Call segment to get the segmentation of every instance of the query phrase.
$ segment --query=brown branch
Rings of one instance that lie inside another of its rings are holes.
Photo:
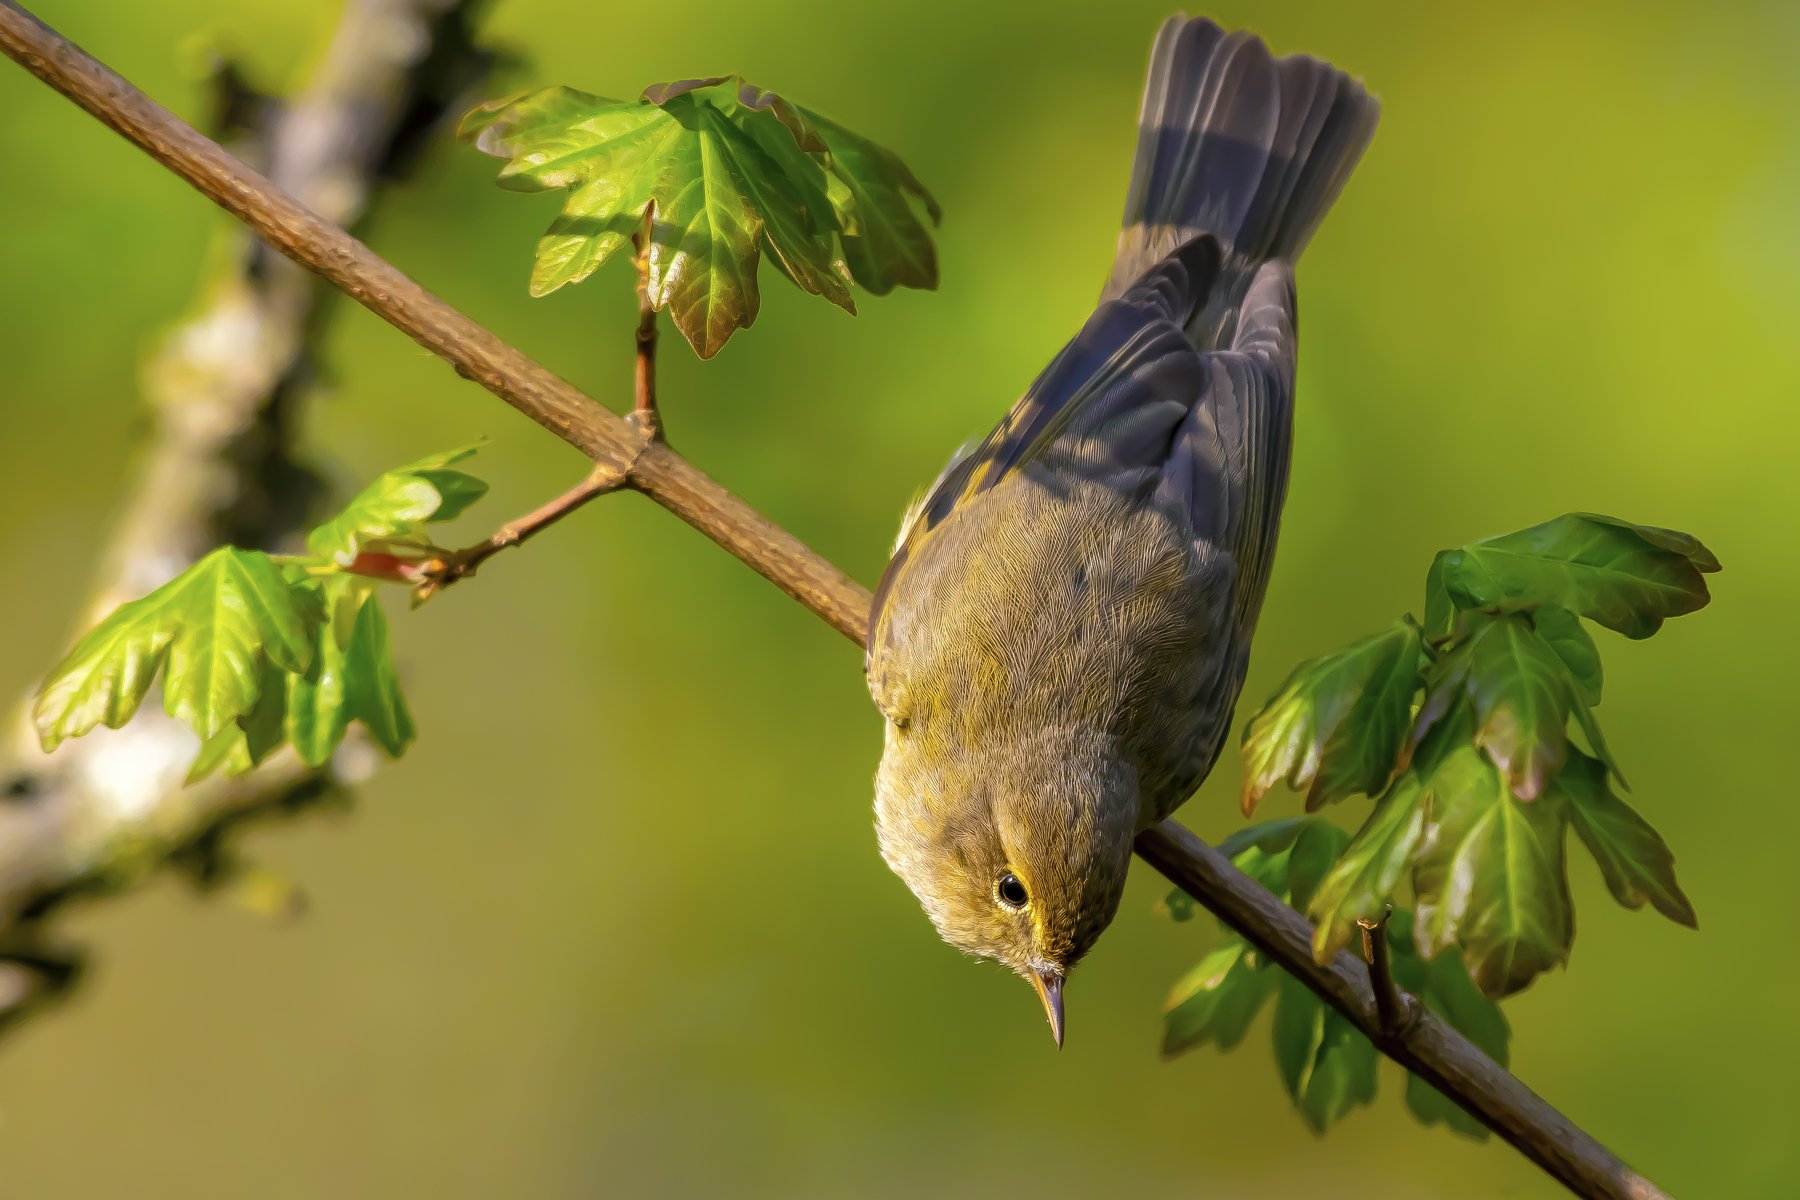
[[[859,644],[863,640],[870,594],[662,444],[636,444],[630,425],[417,285],[346,234],[316,216],[8,1],[0,0],[0,49],[226,208],[277,248],[320,274],[509,404],[604,465],[629,472],[631,485],[687,521]],[[1311,930],[1304,918],[1241,873],[1218,851],[1172,821],[1140,834],[1135,848],[1143,858],[1358,1026],[1383,1052],[1436,1087],[1580,1196],[1649,1200],[1664,1195],[1436,1016],[1427,1012],[1397,1037],[1383,1033],[1374,996],[1357,961],[1346,953],[1318,965],[1311,955]]]

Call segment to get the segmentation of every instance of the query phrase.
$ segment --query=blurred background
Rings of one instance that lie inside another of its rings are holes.
[[[262,921],[169,881],[64,918],[97,961],[73,1002],[0,1043],[0,1193],[8,1197],[976,1196],[1523,1197],[1558,1194],[1519,1154],[1416,1125],[1387,1063],[1378,1102],[1316,1139],[1287,1106],[1260,1023],[1239,1051],[1158,1061],[1161,1000],[1218,936],[1209,919],[1175,925],[1152,910],[1167,888],[1140,865],[1119,920],[1071,985],[1069,1047],[1056,1054],[1029,989],[947,950],[876,854],[869,806],[880,735],[852,646],[650,502],[623,496],[599,504],[415,615],[389,604],[421,742],[361,790],[355,812],[256,831],[247,849],[306,888],[312,911],[289,926]],[[1415,610],[1434,550],[1580,508],[1698,532],[1725,562],[1712,607],[1640,645],[1605,634],[1607,733],[1702,916],[1699,934],[1612,904],[1586,854],[1571,855],[1580,931],[1571,965],[1508,1004],[1519,1076],[1675,1195],[1789,1197],[1800,1162],[1792,1006],[1800,817],[1774,753],[1794,740],[1795,438],[1800,432],[1800,11],[1785,2],[1473,5],[1230,2],[1210,14],[1361,73],[1386,104],[1375,145],[1303,262],[1302,404],[1288,518],[1245,700],[1258,703],[1294,663]],[[621,96],[659,80],[738,70],[899,150],[944,204],[941,291],[868,298],[854,321],[765,272],[762,319],[706,365],[668,336],[660,390],[678,448],[859,579],[874,582],[904,503],[961,440],[987,429],[1086,314],[1107,271],[1148,44],[1169,0],[993,5],[498,1],[486,29],[529,60],[494,89],[558,82]],[[0,352],[8,398],[0,411],[0,683],[23,692],[65,645],[142,434],[136,374],[157,332],[190,306],[223,215],[118,138],[9,64],[0,67]],[[502,193],[493,161],[444,139],[409,183],[385,194],[368,234],[377,251],[595,396],[627,402],[634,302],[624,261],[545,301],[526,298],[531,247],[557,200]],[[482,434],[493,493],[457,531],[471,540],[576,480],[580,459],[365,312],[344,304],[327,343],[330,389],[306,414],[305,439],[341,485]],[[274,91],[294,87],[325,43],[338,5],[317,0],[38,0],[39,14],[183,115],[205,111],[187,43],[203,33]],[[1231,761],[1182,812],[1208,838],[1238,827]]]

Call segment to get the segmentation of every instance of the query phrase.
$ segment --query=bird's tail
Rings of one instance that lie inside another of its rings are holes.
[[[1372,136],[1380,105],[1358,82],[1324,61],[1302,55],[1275,59],[1261,40],[1246,31],[1227,33],[1211,21],[1176,16],[1163,24],[1155,42],[1139,120],[1138,145],[1108,297],[1118,295],[1147,269],[1179,245],[1202,233],[1212,233],[1238,262],[1297,258],[1354,168]]]

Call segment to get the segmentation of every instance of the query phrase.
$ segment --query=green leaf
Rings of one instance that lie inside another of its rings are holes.
[[[347,566],[363,548],[374,542],[426,542],[420,528],[425,524],[452,519],[486,493],[488,484],[476,477],[450,467],[476,453],[477,445],[428,457],[384,473],[361,491],[339,513],[313,530],[308,537],[308,548],[313,554]]]
[[[1246,814],[1284,777],[1296,789],[1309,786],[1307,809],[1356,793],[1378,794],[1386,784],[1400,756],[1422,670],[1419,630],[1408,621],[1399,621],[1381,633],[1359,640],[1345,649],[1301,664],[1247,725],[1242,746],[1246,770],[1242,804]]]
[[[311,669],[287,679],[286,733],[302,760],[315,768],[328,762],[345,735],[351,720],[360,720],[377,743],[396,758],[417,735],[393,670],[386,621],[371,585],[352,576],[329,576],[318,585],[330,619],[316,630],[316,649]]]
[[[1574,682],[1563,662],[1533,628],[1527,615],[1507,614],[1487,622],[1472,639],[1466,686],[1477,724],[1474,739],[1505,774],[1513,795],[1524,801],[1534,800],[1566,759],[1568,751],[1567,728]]]
[[[1648,902],[1658,911],[1675,922],[1697,929],[1696,911],[1676,881],[1673,854],[1654,828],[1609,789],[1606,765],[1577,751],[1557,779],[1558,786],[1569,797],[1572,825],[1597,862],[1609,889],[1619,903],[1635,910]]]
[[[1534,801],[1524,803],[1510,796],[1500,773],[1471,746],[1462,743],[1449,753],[1431,778],[1426,833],[1415,861],[1413,882],[1417,903],[1416,940],[1421,953],[1430,956],[1459,943],[1470,974],[1489,996],[1506,996],[1525,987],[1536,975],[1566,960],[1573,937],[1573,915],[1566,877],[1565,834],[1569,818],[1567,798],[1559,788],[1549,788]]]
[[[308,670],[287,678],[284,721],[286,736],[303,762],[315,768],[327,763],[347,731],[351,713],[345,699],[348,669],[346,649],[356,616],[371,587],[346,575],[327,576],[316,585],[328,618],[314,630],[315,650]]]
[[[1238,939],[1208,955],[1176,985],[1165,1007],[1162,1053],[1167,1058],[1208,1042],[1226,1050],[1240,1043],[1249,1025],[1274,988],[1276,972],[1260,969],[1247,945]]]
[[[160,669],[164,673],[164,708],[208,742],[255,705],[261,692],[265,659],[285,670],[304,670],[311,654],[307,611],[277,567],[265,554],[222,546],[162,587],[113,611],[83,638],[41,686],[32,714],[41,740],[47,752],[66,738],[83,735],[99,723],[117,729],[135,713]]]
[[[1289,855],[1286,896],[1290,905],[1299,911],[1305,911],[1321,881],[1343,852],[1349,839],[1342,830],[1323,820],[1312,820],[1307,823],[1295,840]]]
[[[1410,863],[1424,831],[1426,816],[1425,795],[1415,774],[1409,771],[1394,782],[1379,800],[1367,821],[1349,842],[1348,847],[1324,877],[1305,909],[1316,924],[1313,942],[1315,958],[1323,964],[1354,937],[1360,920],[1379,920]]]
[[[1597,647],[1578,617],[1568,610],[1556,605],[1546,605],[1532,610],[1531,619],[1538,634],[1562,663],[1578,688],[1581,700],[1588,705],[1597,705],[1601,699],[1603,684],[1603,669]]]
[[[271,662],[265,662],[258,700],[252,709],[238,718],[237,725],[244,737],[244,757],[250,766],[259,765],[282,744],[284,738],[285,694],[287,673]]]
[[[1217,847],[1221,853],[1235,861],[1242,854],[1253,847],[1266,853],[1273,853],[1290,848],[1302,831],[1316,822],[1310,817],[1296,817],[1266,821],[1246,826],[1227,836]]]
[[[942,219],[939,205],[896,154],[809,110],[804,110],[829,149],[830,199],[839,221],[841,243],[850,272],[858,284],[876,295],[885,295],[897,286],[934,290],[938,283],[938,265],[931,233],[917,215],[908,198],[922,202],[934,226]]]
[[[1284,974],[1279,984],[1274,1023],[1274,1049],[1283,1084],[1308,1124],[1320,1133],[1356,1106],[1372,1102],[1376,1093],[1378,1053],[1370,1040],[1337,1012],[1328,1008],[1298,980]]]
[[[562,212],[539,244],[531,291],[539,296],[586,277],[623,244],[646,235],[647,296],[656,308],[665,309],[701,358],[714,356],[736,330],[751,325],[760,305],[756,268],[765,249],[794,284],[854,313],[849,281],[881,294],[897,285],[935,287],[936,265],[929,235],[910,209],[908,195],[925,203],[936,220],[936,205],[895,155],[735,75],[653,85],[635,102],[612,101],[565,88],[551,88],[481,106],[465,119],[461,132],[485,152],[508,160],[499,181],[508,188],[569,190]]]
[[[376,742],[392,757],[399,757],[416,737],[416,729],[399,687],[392,661],[388,626],[378,601],[371,596],[358,611],[346,654],[346,676],[345,703],[351,714],[364,725]]]
[[[1719,570],[1717,559],[1691,535],[1591,514],[1569,514],[1525,530],[1473,543],[1442,555],[1441,583],[1449,597],[1464,610],[1518,603],[1559,605],[1635,639],[1653,635],[1665,619],[1702,608],[1710,598],[1702,573]]]
[[[1602,730],[1589,706],[1578,699],[1572,707],[1576,721],[1590,749],[1607,767],[1620,786],[1629,790],[1629,785],[1604,738]]]
[[[1435,555],[1427,573],[1425,602],[1422,629],[1425,636],[1434,639],[1446,636],[1452,632],[1455,615],[1455,606],[1444,579],[1445,561],[1451,552],[1443,551]]]
[[[232,724],[203,743],[183,783],[189,785],[199,782],[223,767],[228,776],[237,776],[253,768],[244,731]]]

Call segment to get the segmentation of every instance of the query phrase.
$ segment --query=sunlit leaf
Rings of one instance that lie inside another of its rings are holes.
[[[264,554],[223,546],[156,591],[119,607],[86,635],[41,686],[34,708],[34,721],[46,751],[101,724],[117,729],[135,713],[160,669],[163,673],[164,708],[208,742],[255,705],[261,690],[265,659],[286,671],[304,670],[311,653],[307,610],[277,566]]]
[[[353,720],[359,720],[390,755],[399,756],[415,734],[394,674],[385,621],[371,584],[348,576],[335,576],[319,585],[330,619],[316,630],[316,653],[310,670],[287,678],[286,733],[303,762],[319,767],[330,760]]]
[[[1432,777],[1425,837],[1415,860],[1413,883],[1417,904],[1415,935],[1421,953],[1431,956],[1458,944],[1471,975],[1486,995],[1503,996],[1521,989],[1541,972],[1566,960],[1573,937],[1573,915],[1566,877],[1565,836],[1569,818],[1567,797],[1552,787],[1530,803],[1517,800],[1507,790],[1503,776],[1472,746],[1462,744],[1449,754]]]
[[[608,100],[565,88],[550,88],[482,106],[466,117],[461,133],[485,152],[508,160],[499,181],[512,189],[567,189],[563,210],[539,244],[531,291],[539,296],[586,277],[622,246],[646,238],[647,295],[655,307],[668,310],[677,327],[703,359],[716,353],[736,330],[751,325],[760,307],[757,267],[765,250],[794,284],[854,313],[850,281],[881,294],[896,286],[933,287],[937,269],[930,236],[910,205],[916,199],[937,219],[936,204],[894,154],[820,116],[732,75],[654,85],[635,101]]]
[[[1697,928],[1696,912],[1676,880],[1673,854],[1656,830],[1609,788],[1604,764],[1577,751],[1557,779],[1557,786],[1568,795],[1572,825],[1597,862],[1610,891],[1620,904],[1636,910],[1647,902],[1672,921]]]
[[[1410,771],[1397,780],[1377,802],[1373,812],[1310,898],[1309,916],[1316,922],[1313,945],[1315,957],[1324,963],[1356,935],[1359,920],[1380,920],[1395,889],[1405,876],[1423,832],[1426,818],[1424,798],[1417,776]]]
[[[359,609],[346,652],[346,677],[345,702],[350,714],[365,727],[373,739],[391,756],[399,757],[416,737],[416,730],[408,708],[401,693],[392,661],[388,625],[378,601],[372,595]]]
[[[1677,531],[1634,525],[1594,514],[1569,514],[1527,529],[1474,543],[1443,554],[1439,577],[1445,593],[1461,608],[1471,609],[1517,602],[1558,605],[1636,639],[1653,635],[1665,619],[1698,610],[1710,597],[1702,573],[1719,570],[1717,559],[1695,539]]]
[[[307,538],[310,552],[340,564],[349,564],[366,545],[377,542],[423,541],[422,525],[452,519],[487,492],[487,483],[451,466],[473,455],[479,447],[472,446],[422,459],[417,462],[384,473],[355,496],[339,513],[313,530]]]
[[[1412,699],[1420,683],[1422,663],[1418,628],[1403,620],[1336,653],[1309,660],[1294,671],[1245,728],[1243,751],[1246,770],[1242,801],[1246,814],[1283,778],[1294,788],[1308,788],[1308,810],[1355,793],[1376,794],[1384,787],[1398,761],[1412,713]]]

